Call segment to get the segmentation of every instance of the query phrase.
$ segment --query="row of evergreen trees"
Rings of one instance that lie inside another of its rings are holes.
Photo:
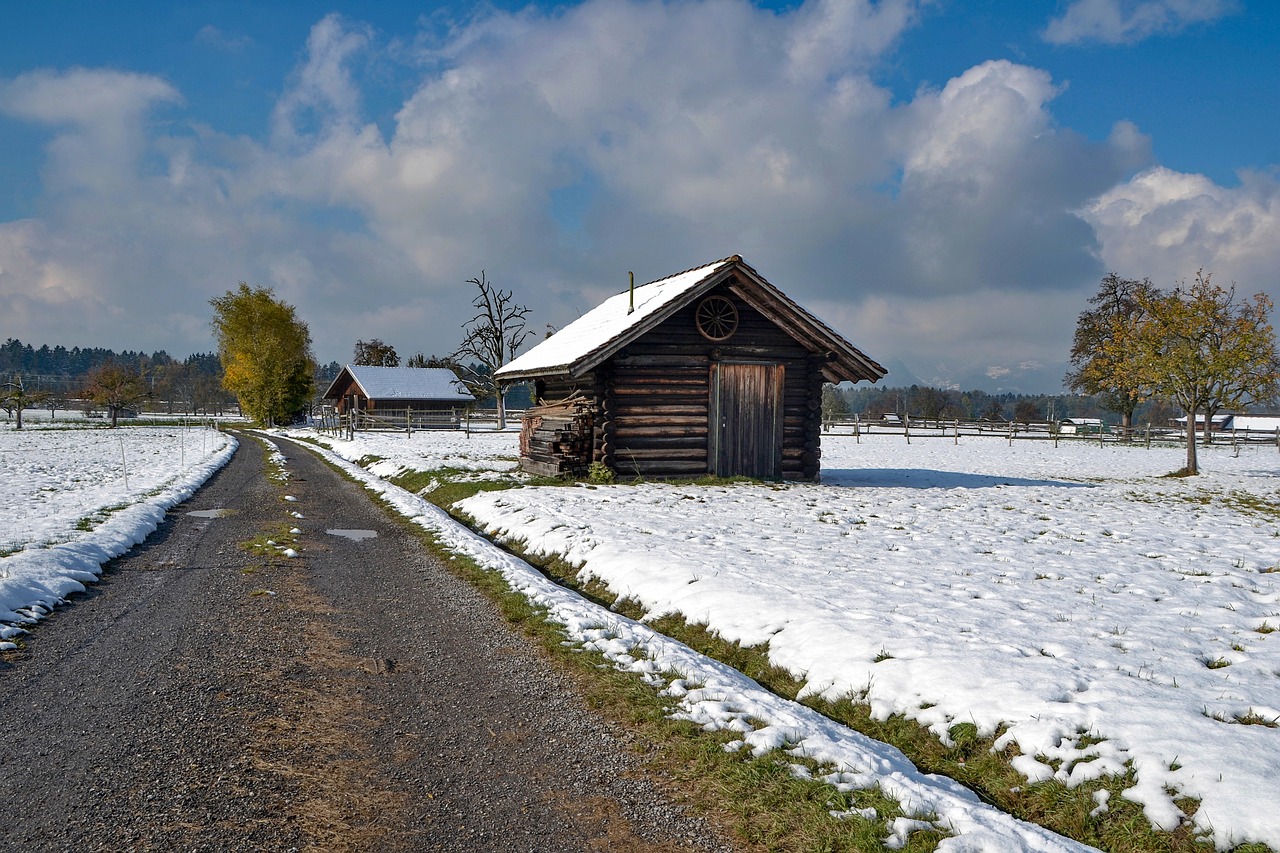
[[[52,405],[66,405],[86,397],[85,388],[95,373],[110,364],[135,375],[142,391],[139,403],[146,409],[172,412],[181,411],[221,414],[235,406],[235,398],[222,388],[223,369],[217,353],[196,353],[179,360],[162,350],[151,353],[127,350],[119,352],[104,348],[85,348],[42,345],[38,348],[10,337],[0,348],[0,375],[6,383],[20,378],[25,392],[40,396]]]
[[[111,349],[96,347],[71,347],[43,345],[37,348],[10,337],[0,348],[0,376],[22,375],[29,382],[49,381],[75,384],[94,369],[105,364],[116,364],[138,369],[142,373],[172,365],[180,364],[200,374],[220,376],[222,371],[221,363],[216,353],[195,353],[183,359],[176,359],[163,350],[150,353],[128,350],[117,352]]]

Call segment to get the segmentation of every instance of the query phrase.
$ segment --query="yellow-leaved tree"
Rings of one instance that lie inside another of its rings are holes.
[[[1127,343],[1133,331],[1144,318],[1145,303],[1158,292],[1149,279],[1137,280],[1123,279],[1113,272],[1102,279],[1098,293],[1088,301],[1095,307],[1079,315],[1070,356],[1073,368],[1066,376],[1066,385],[1076,392],[1098,396],[1102,408],[1121,414],[1121,436],[1126,440],[1131,436],[1133,412],[1148,393],[1131,370],[1124,369],[1124,364],[1131,356]]]
[[[209,300],[214,309],[212,324],[224,373],[222,386],[238,398],[242,411],[252,419],[268,425],[289,419],[304,410],[313,393],[314,362],[308,325],[298,318],[294,307],[276,298],[271,288],[251,287],[240,281],[238,289]]]
[[[1237,302],[1234,283],[1229,289],[1212,284],[1211,275],[1200,270],[1191,285],[1184,284],[1171,292],[1152,290],[1140,293],[1141,318],[1122,332],[1115,344],[1128,356],[1116,362],[1123,384],[1172,399],[1187,416],[1187,452],[1185,474],[1198,474],[1195,434],[1197,415],[1204,415],[1205,430],[1210,429],[1212,415],[1223,408],[1241,408],[1250,404],[1274,400],[1280,380],[1280,358],[1269,316],[1274,304],[1263,292]]]

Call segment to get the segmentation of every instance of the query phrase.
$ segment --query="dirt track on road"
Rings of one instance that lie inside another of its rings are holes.
[[[507,627],[486,599],[443,567],[359,488],[295,445],[281,441],[290,479],[283,484],[265,477],[263,442],[243,433],[233,460],[141,546],[109,565],[101,582],[33,630],[24,649],[0,659],[0,714],[8,730],[0,760],[0,847],[48,850],[511,850],[530,851],[729,850],[705,822],[688,817],[640,773],[618,734],[585,710],[571,682]],[[250,541],[292,542],[289,526],[299,527],[293,559],[273,547],[244,547]],[[325,532],[332,529],[376,531],[376,537],[358,540]],[[214,508],[226,513],[213,519],[188,514]]]

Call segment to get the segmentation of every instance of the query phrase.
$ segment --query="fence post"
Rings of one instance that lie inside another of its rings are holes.
[[[954,421],[954,444],[958,446],[959,430],[959,423],[958,419]]]
[[[121,453],[123,478],[125,490],[128,494],[129,490],[128,474],[124,443],[122,438],[118,438]]]
[[[1151,424],[1149,421],[1146,427],[1146,448],[1150,450],[1151,442]]]
[[[409,436],[413,435],[412,434],[412,409],[407,407],[406,410],[406,431]]]
[[[861,431],[860,414],[855,413],[854,418],[854,432],[856,443],[860,445]],[[1277,446],[1280,447],[1280,427],[1277,430]]]
[[[1011,447],[1012,445],[1014,434],[1014,423],[1012,420],[1009,422],[1008,439],[1008,446]]]
[[[904,411],[903,418],[904,432],[904,436],[908,445],[910,444],[910,418],[908,413]]]

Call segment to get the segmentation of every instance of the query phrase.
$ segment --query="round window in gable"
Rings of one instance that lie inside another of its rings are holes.
[[[738,311],[731,300],[721,295],[712,295],[703,299],[697,307],[695,315],[698,331],[706,338],[714,342],[727,341],[737,330],[739,319]]]

